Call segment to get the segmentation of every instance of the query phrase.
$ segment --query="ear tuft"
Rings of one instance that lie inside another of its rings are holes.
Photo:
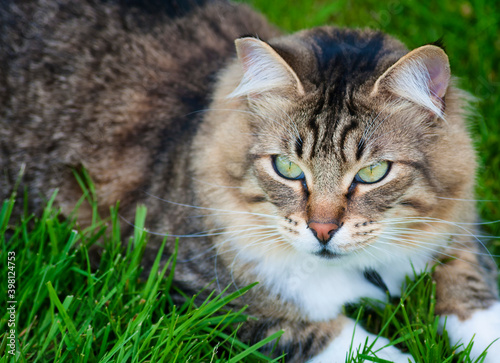
[[[255,38],[239,38],[235,42],[238,58],[243,68],[243,77],[239,85],[228,97],[234,97],[258,95],[271,91],[289,88],[295,88],[297,94],[304,95],[304,89],[298,77],[291,67],[286,62],[269,44]]]
[[[448,58],[445,52],[439,47],[432,45],[426,45],[412,51],[403,57],[386,71],[376,82],[372,93],[376,93],[383,89],[390,91],[397,96],[411,101],[429,110],[439,117],[444,117],[444,99],[450,80],[450,70]]]

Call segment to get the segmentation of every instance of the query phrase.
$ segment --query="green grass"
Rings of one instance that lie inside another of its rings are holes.
[[[112,208],[111,219],[106,223],[96,218],[96,223],[85,231],[78,231],[73,220],[61,220],[50,202],[40,218],[28,217],[12,226],[9,217],[15,200],[14,196],[2,204],[0,211],[1,255],[3,260],[0,266],[1,276],[7,276],[9,271],[15,272],[14,295],[6,300],[15,300],[16,317],[14,321],[18,342],[15,356],[10,355],[8,336],[10,315],[6,311],[7,304],[2,303],[3,310],[0,322],[0,362],[188,362],[238,362],[247,360],[272,361],[256,351],[261,345],[278,337],[280,333],[252,347],[248,347],[235,338],[237,327],[247,319],[243,311],[230,311],[225,308],[230,301],[246,291],[249,287],[228,295],[210,295],[203,304],[195,305],[193,297],[188,297],[182,306],[174,306],[170,296],[175,260],[175,254],[164,267],[160,266],[160,251],[147,280],[141,280],[141,259],[149,235],[143,228],[147,212],[143,206],[138,208],[135,223],[138,227],[135,236],[129,240],[126,249],[122,248],[119,224],[116,208]],[[98,240],[105,245],[98,270],[92,269],[88,251]],[[13,264],[6,264],[8,252],[15,252]]]
[[[161,267],[157,260],[153,267],[153,272],[146,281],[141,280],[140,261],[148,236],[140,228],[123,250],[119,236],[119,224],[114,209],[110,221],[100,221],[96,214],[94,225],[85,230],[79,230],[73,220],[61,220],[56,209],[49,204],[44,213],[36,218],[26,214],[21,222],[10,220],[9,215],[14,202],[13,198],[4,202],[0,210],[0,270],[4,281],[12,266],[6,263],[8,252],[15,252],[16,335],[18,340],[17,354],[14,358],[8,354],[8,330],[9,316],[2,301],[0,316],[0,362],[144,362],[202,362],[270,361],[255,350],[259,346],[249,347],[235,339],[235,329],[247,319],[243,312],[228,311],[225,306],[234,295],[227,296],[213,295],[198,307],[189,295],[182,306],[174,306],[170,298],[172,270]],[[413,48],[443,37],[454,74],[460,78],[460,85],[479,98],[476,114],[470,122],[480,161],[477,192],[480,214],[484,221],[500,221],[499,199],[500,155],[500,83],[498,69],[500,54],[499,25],[500,3],[492,1],[394,1],[387,3],[369,0],[354,3],[346,0],[329,1],[273,1],[253,0],[253,4],[268,16],[270,20],[288,32],[325,23],[342,26],[378,28],[397,37]],[[369,300],[356,307],[346,307],[347,312],[369,329],[389,338],[416,357],[419,362],[470,362],[466,351],[455,355],[456,347],[450,347],[445,334],[438,334],[437,321],[434,315],[434,285],[429,275],[425,274],[412,280],[402,292],[403,297],[390,304],[378,304]],[[88,250],[99,240],[106,244],[98,270],[92,269]],[[487,233],[500,236],[500,223],[484,225]],[[381,362],[364,348],[359,360]],[[146,212],[142,208],[138,210],[136,225],[143,225]],[[493,240],[492,252],[500,256],[500,242]],[[16,203],[24,203],[20,196]],[[2,281],[4,295],[6,286]]]
[[[435,283],[432,279],[430,272],[406,278],[406,288],[402,289],[401,298],[395,299],[392,303],[388,304],[366,299],[362,304],[355,307],[347,307],[347,314],[363,323],[366,328],[380,335],[388,338],[395,344],[412,355],[416,362],[452,362],[479,363],[483,361],[484,354],[474,360],[469,357],[473,342],[464,342],[451,347],[445,329],[442,333],[439,328],[439,319],[435,314]],[[362,357],[371,362],[370,355],[366,354],[367,348],[365,350],[355,362],[362,362]]]

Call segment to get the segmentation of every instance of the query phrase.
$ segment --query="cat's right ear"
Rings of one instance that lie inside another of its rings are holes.
[[[277,91],[294,92],[298,95],[305,95],[304,89],[300,80],[295,72],[285,60],[268,44],[256,38],[249,37],[237,39],[235,43],[238,58],[243,68],[243,77],[239,85],[232,93],[227,96],[231,98],[243,96],[255,97],[273,91]]]

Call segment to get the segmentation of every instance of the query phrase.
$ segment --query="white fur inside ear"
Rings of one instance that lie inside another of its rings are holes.
[[[433,45],[427,45],[416,49],[404,56],[393,65],[379,78],[375,84],[372,94],[377,94],[381,89],[389,91],[399,98],[405,99],[425,108],[441,118],[444,118],[444,97],[447,91],[450,80],[450,70],[448,57],[442,49]]]
[[[258,95],[273,90],[292,86],[295,86],[299,94],[303,94],[303,89],[299,79],[292,69],[271,46],[264,42],[254,38],[242,38],[235,41],[238,57],[243,67],[244,72],[243,77],[238,87],[232,93],[228,95],[229,98],[252,95]]]
[[[428,109],[438,116],[443,117],[443,111],[432,98],[442,98],[437,94],[433,94],[432,84],[432,80],[428,69],[423,61],[419,59],[413,59],[408,61],[408,64],[402,64],[396,76],[393,77],[390,82],[390,86],[394,92],[396,94],[415,103]]]
[[[440,318],[440,323],[443,327],[446,319],[446,328],[450,340],[450,344],[462,343],[464,346],[459,349],[462,350],[473,339],[474,343],[472,349],[472,359],[478,358],[487,347],[488,352],[484,363],[498,363],[500,359],[500,302],[497,302],[487,309],[477,311],[468,319],[462,322],[457,316],[453,315]],[[489,348],[488,346],[493,343]]]

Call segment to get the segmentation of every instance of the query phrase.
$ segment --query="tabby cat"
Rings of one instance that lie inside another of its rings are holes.
[[[285,36],[247,6],[224,1],[48,0],[1,0],[0,5],[0,138],[1,198],[11,193],[21,166],[25,165],[23,185],[29,187],[33,211],[58,187],[57,203],[69,215],[82,193],[71,172],[85,168],[93,180],[102,214],[120,199],[123,219],[132,221],[136,203],[148,206],[150,231],[180,237],[176,284],[188,294],[199,291],[212,280],[215,289],[261,282],[234,304],[250,304],[249,313],[259,318],[244,325],[239,338],[251,343],[283,328],[284,334],[275,352],[291,362],[343,362],[353,339],[354,347],[376,338],[358,326],[342,313],[343,305],[365,297],[386,300],[386,290],[396,296],[406,275],[435,265],[436,311],[446,322],[452,343],[467,342],[475,335],[473,355],[477,356],[500,335],[500,317],[495,266],[475,238],[476,212],[467,200],[473,199],[475,159],[464,117],[467,95],[453,85],[447,54],[437,45],[425,45],[409,52],[398,40],[377,31],[321,27]],[[391,346],[381,349],[376,355],[398,363],[412,358]],[[92,210],[84,204],[78,211],[79,224],[89,224]],[[153,237],[143,265],[149,267],[159,244]],[[500,353],[500,342],[491,346],[485,362],[495,362]],[[388,339],[378,338],[373,349],[385,347]],[[125,234],[130,234],[134,226],[125,224]]]

